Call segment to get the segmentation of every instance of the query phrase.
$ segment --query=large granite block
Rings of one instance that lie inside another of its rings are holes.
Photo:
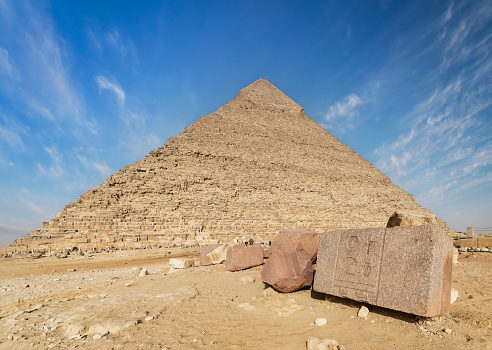
[[[439,225],[425,225],[423,226],[412,226],[335,231],[322,234],[319,245],[317,267],[313,287],[315,291],[364,302],[379,306],[427,317],[448,314],[450,304],[453,249],[452,240]]]

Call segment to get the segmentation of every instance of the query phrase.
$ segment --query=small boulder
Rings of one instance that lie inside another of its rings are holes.
[[[190,268],[194,266],[194,261],[193,259],[179,258],[171,258],[170,261],[171,268],[172,267],[176,269],[181,269]]]
[[[245,269],[249,268],[263,264],[263,249],[259,244],[255,244],[247,247],[242,245],[238,245],[230,247],[227,252],[225,264],[225,269],[228,271],[236,271]]]
[[[345,348],[340,345],[336,340],[332,339],[321,339],[313,337],[310,337],[307,341],[307,350],[345,350]]]
[[[208,253],[207,252],[206,256],[211,263],[212,264],[219,264],[223,263],[226,259],[228,249],[230,248],[230,244],[220,244],[220,245],[212,250]]]
[[[271,255],[272,253],[272,249],[270,248],[266,248],[268,249],[264,249],[263,254],[264,259],[268,259]]]
[[[450,304],[452,304],[457,300],[458,296],[458,291],[456,289],[452,288],[451,289],[451,293]]]
[[[138,277],[143,277],[149,274],[149,273],[147,269],[148,268],[142,268],[139,273]]]
[[[358,317],[362,318],[367,317],[369,313],[369,309],[365,306],[363,306],[359,309],[358,313]]]
[[[315,325],[318,326],[323,326],[327,324],[327,319],[325,318],[317,318],[315,321]]]
[[[203,247],[201,249],[199,261],[201,266],[205,266],[213,264],[212,263],[212,262],[208,255],[210,252],[223,245],[221,244],[212,244],[214,245],[210,245]]]
[[[287,229],[280,231],[272,245],[272,254],[274,254],[278,251],[282,251],[286,253],[290,253],[302,251],[306,252],[310,257],[313,264],[316,260],[319,241],[319,234],[306,228],[298,228],[294,229]]]
[[[270,285],[279,292],[289,293],[311,285],[313,281],[314,271],[310,256],[306,252],[302,251],[287,253],[280,251],[275,251],[266,262],[261,272],[262,281]]]

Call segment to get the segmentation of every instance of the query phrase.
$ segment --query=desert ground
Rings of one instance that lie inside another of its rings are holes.
[[[0,349],[291,349],[305,349],[308,337],[335,339],[347,349],[492,349],[492,254],[484,252],[462,252],[459,257],[459,263],[453,266],[453,287],[460,292],[448,315],[429,319],[368,305],[370,312],[366,318],[358,318],[358,310],[363,304],[349,300],[323,295],[308,289],[288,294],[277,293],[261,282],[261,266],[237,272],[227,272],[223,265],[197,266],[186,269],[170,269],[169,260],[174,257],[192,257],[198,264],[199,248],[183,249],[158,249],[123,251],[85,255],[72,254],[65,258],[48,257],[0,258]],[[320,326],[315,324],[316,318],[326,318],[327,324]]]

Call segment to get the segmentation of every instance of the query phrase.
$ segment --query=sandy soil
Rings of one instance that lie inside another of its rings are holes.
[[[307,289],[289,294],[276,293],[261,282],[260,267],[234,273],[225,271],[222,265],[197,267],[169,272],[169,257],[198,257],[198,250],[163,249],[106,253],[90,256],[70,256],[66,259],[48,258],[0,259],[0,349],[209,349],[306,349],[306,340],[311,337],[335,339],[347,349],[492,349],[492,253],[462,253],[459,258],[460,263],[453,266],[453,287],[459,291],[459,297],[452,307],[449,315],[431,319],[425,319],[402,313],[369,305],[370,315],[364,319],[357,316],[361,303],[319,294]],[[319,327],[314,324],[315,318],[327,318],[327,324]],[[149,275],[138,277],[140,268],[147,268]]]

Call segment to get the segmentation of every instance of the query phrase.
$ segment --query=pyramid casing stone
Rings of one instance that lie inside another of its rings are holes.
[[[451,239],[439,225],[426,225],[400,227],[334,231],[321,234],[316,271],[313,288],[315,291],[346,298],[426,317],[431,317],[448,313],[450,304],[453,251]]]

